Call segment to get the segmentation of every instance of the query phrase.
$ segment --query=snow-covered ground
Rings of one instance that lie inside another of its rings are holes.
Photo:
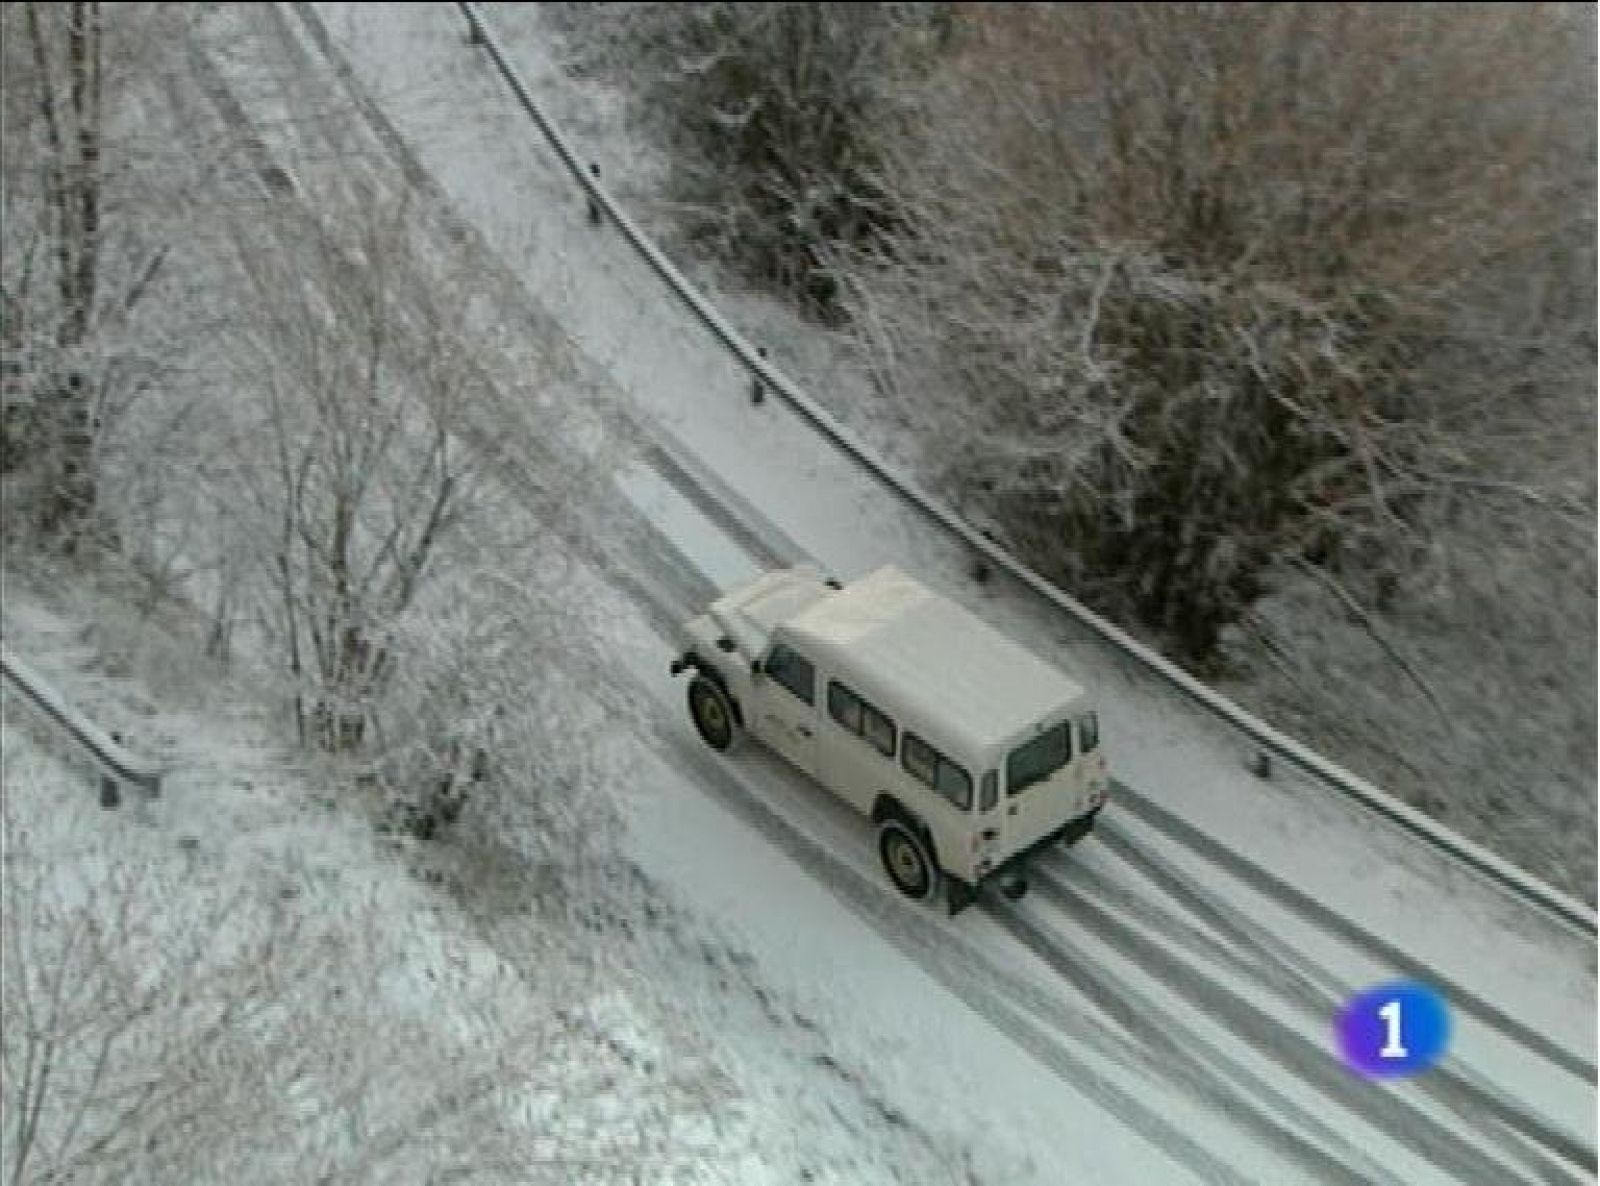
[[[40,854],[66,853],[96,836],[86,863],[104,862],[112,827],[138,837],[133,854],[176,886],[207,858],[218,882],[311,887],[286,897],[336,936],[363,901],[382,905],[372,962],[388,970],[384,1003],[437,1026],[440,1049],[496,1047],[551,1022],[550,1000],[530,968],[575,969],[557,978],[594,1051],[546,1067],[539,1084],[575,1099],[610,1081],[605,1107],[663,1123],[637,1180],[1052,1183],[1581,1181],[1594,1139],[1595,951],[1411,842],[1294,778],[1250,779],[1238,740],[1033,603],[967,580],[965,556],[772,401],[753,406],[745,376],[671,299],[615,233],[593,227],[560,166],[465,37],[453,5],[365,6],[314,5],[356,79],[465,224],[505,262],[565,355],[555,398],[582,399],[597,424],[623,414],[690,468],[687,478],[641,452],[616,475],[617,492],[672,543],[665,556],[571,555],[562,569],[572,600],[603,607],[606,680],[635,708],[614,793],[628,822],[623,861],[588,911],[587,947],[551,949],[537,914],[500,913],[489,927],[466,893],[434,893],[407,876],[407,863],[448,858],[387,850],[364,821],[323,806],[318,772],[249,728],[245,691],[118,678],[77,639],[104,608],[87,600],[53,606],[39,588],[8,587],[4,637],[108,727],[122,728],[173,768],[163,799],[105,815],[6,698],[7,804],[20,804]],[[883,884],[866,827],[818,789],[758,752],[720,759],[698,745],[666,668],[670,624],[697,587],[704,594],[798,550],[848,578],[890,560],[911,568],[1080,673],[1102,692],[1108,749],[1127,790],[1098,837],[1042,867],[1039,889],[1017,909],[974,910],[952,920],[906,905]],[[1454,1053],[1436,1076],[1380,1088],[1349,1076],[1335,1061],[1328,1027],[1338,998],[1394,973],[1393,948],[1430,970],[1458,1011]],[[615,98],[573,86],[538,37],[538,20],[509,12],[507,37],[537,96],[580,134],[609,135],[592,150],[610,176],[628,173]],[[339,162],[405,184],[384,132],[370,132],[370,160]],[[300,76],[280,61],[267,71],[307,95],[341,93],[332,71]],[[695,1105],[663,1104],[655,1077],[686,1069]],[[522,1108],[510,1136],[536,1148],[550,1114]],[[1191,842],[1163,813],[1224,845],[1223,855]],[[1274,878],[1299,888],[1311,907],[1262,890]],[[266,139],[292,152],[294,123],[281,120]],[[289,18],[314,64],[316,25]],[[234,69],[272,41],[238,39]],[[175,665],[138,656],[140,676]],[[711,496],[696,485],[699,470],[717,475]],[[542,1181],[535,1154],[519,1177]],[[570,1167],[562,1181],[602,1178]]]
[[[448,866],[411,840],[379,833],[334,771],[302,758],[267,717],[249,679],[231,679],[195,658],[191,638],[138,620],[117,597],[7,572],[3,631],[9,645],[73,705],[166,769],[159,797],[125,788],[115,810],[101,807],[93,769],[8,682],[3,703],[8,1026],[58,1020],[55,1080],[43,1086],[34,1171],[63,1168],[56,1150],[108,1143],[75,1170],[82,1181],[424,1181],[454,1165],[483,1172],[515,1149],[524,1180],[568,1181],[584,1155],[616,1163],[620,1181],[649,1153],[688,1160],[688,1171],[662,1180],[700,1180],[696,1148],[712,1148],[734,1178],[750,1134],[727,1104],[726,1075],[696,1053],[694,1036],[655,993],[636,991],[607,934],[587,935],[579,947],[563,929],[539,925],[528,901],[514,959],[485,933],[482,916],[439,889]],[[193,1026],[188,1010],[217,1007],[255,1018],[215,1032]],[[5,1180],[32,1181],[15,1163],[21,1132],[15,1113],[7,1117]],[[166,1095],[110,1120],[104,1112],[149,1081]],[[91,946],[63,944],[72,920],[104,928]],[[74,982],[63,1010],[40,1005],[64,975]],[[114,1039],[98,1081],[86,1073],[103,1035]],[[76,1141],[66,1131],[81,1101],[94,1103]],[[22,1064],[7,1060],[8,1088],[21,1089]],[[160,988],[148,1001],[132,990],[148,982]]]

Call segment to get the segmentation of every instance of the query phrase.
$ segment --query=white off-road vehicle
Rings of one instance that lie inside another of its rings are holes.
[[[1075,842],[1089,831],[1107,796],[1108,776],[1092,702],[1080,685],[971,613],[891,566],[843,586],[804,566],[767,573],[720,598],[686,625],[686,649],[670,664],[673,675],[695,669],[688,691],[689,711],[703,740],[725,751],[741,733],[757,738],[841,797],[877,826],[880,857],[892,882],[913,900],[932,900],[943,882],[952,914],[971,903],[980,884],[997,877],[1009,893],[1021,893],[1020,862],[1044,846]]]

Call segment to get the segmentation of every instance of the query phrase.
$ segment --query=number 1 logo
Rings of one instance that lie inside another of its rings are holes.
[[[1449,1011],[1443,997],[1424,984],[1404,981],[1380,985],[1356,995],[1341,1009],[1335,1021],[1335,1035],[1341,1055],[1351,1069],[1367,1077],[1382,1078],[1415,1075],[1434,1065],[1447,1051],[1450,1029]]]
[[[1390,1001],[1377,1010],[1378,1014],[1387,1024],[1387,1039],[1383,1047],[1379,1052],[1379,1057],[1385,1059],[1404,1059],[1408,1057],[1408,1053],[1401,1040],[1401,1003],[1398,998]]]

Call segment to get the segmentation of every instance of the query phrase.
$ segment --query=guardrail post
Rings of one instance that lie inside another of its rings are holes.
[[[1256,777],[1264,780],[1270,778],[1271,772],[1271,760],[1269,754],[1264,750],[1257,749],[1252,755],[1248,764],[1248,771]]]
[[[469,17],[468,21],[467,44],[473,47],[481,47],[485,43],[484,38],[476,22]]]
[[[103,809],[111,810],[116,808],[120,802],[120,786],[116,778],[111,774],[102,772],[100,784],[100,803]],[[110,734],[111,739],[119,745],[123,743],[124,738],[121,732],[113,730]]]
[[[588,215],[590,223],[597,226],[601,223],[601,209],[595,198],[591,194],[588,199]],[[600,166],[596,163],[590,162],[589,169],[591,176],[598,182],[600,175]]]
[[[764,386],[760,374],[756,373],[752,379],[751,400],[753,404],[760,405],[764,400]],[[765,361],[769,355],[766,347],[760,347],[757,352],[760,358]]]
[[[992,575],[992,570],[986,558],[980,554],[973,562],[971,569],[972,578],[978,585],[987,584]],[[981,529],[980,534],[992,544],[999,543],[988,529]]]

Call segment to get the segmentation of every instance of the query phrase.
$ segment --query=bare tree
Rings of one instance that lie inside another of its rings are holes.
[[[366,738],[377,698],[395,666],[391,628],[415,601],[438,543],[450,531],[471,470],[453,436],[467,380],[454,325],[412,317],[401,293],[421,277],[408,250],[404,209],[357,216],[351,241],[303,240],[298,251],[282,254],[247,244],[239,257],[248,281],[246,305],[234,335],[244,367],[238,381],[262,393],[264,418],[245,422],[245,468],[269,520],[255,525],[272,539],[269,568],[286,662],[296,688],[296,721],[303,737],[330,751],[357,751]]]
[[[121,331],[160,284],[168,250],[153,190],[144,184],[158,151],[143,139],[137,116],[166,67],[170,27],[181,15],[143,6],[25,3],[4,6],[7,147],[2,151],[4,227],[0,232],[0,369],[4,435],[0,473],[28,476],[25,510],[43,536],[72,550],[85,533],[106,537],[114,532],[99,492],[99,449],[112,421],[148,388],[152,371],[151,351]]]
[[[907,229],[841,262],[851,323],[898,439],[915,443],[928,477],[1042,570],[1264,711],[1434,814],[1586,896],[1593,894],[1595,245],[1594,12],[1581,5],[1122,5],[962,7],[946,60],[882,128],[887,186]],[[1527,794],[1528,767],[1550,771],[1537,796]]]

